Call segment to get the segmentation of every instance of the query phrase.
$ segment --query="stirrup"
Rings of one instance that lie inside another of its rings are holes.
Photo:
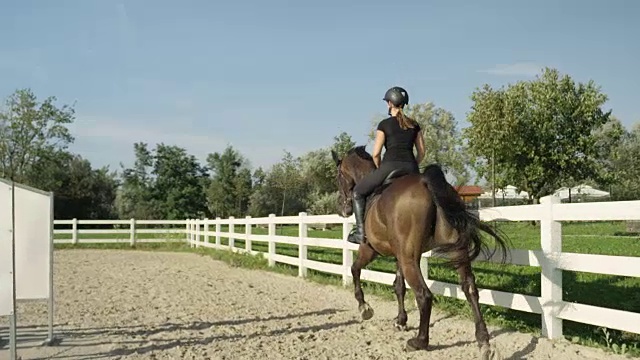
[[[360,235],[362,240],[358,241],[358,233],[357,228],[353,228],[349,234],[347,238],[347,241],[355,244],[362,244],[366,242],[366,237],[364,233],[364,229],[363,227],[363,231]]]

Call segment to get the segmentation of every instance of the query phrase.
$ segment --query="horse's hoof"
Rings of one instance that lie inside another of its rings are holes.
[[[426,341],[421,341],[417,338],[412,338],[407,341],[406,345],[406,349],[409,353],[410,352],[421,350],[427,350],[428,348],[428,342]]]
[[[480,350],[480,359],[485,360],[502,360],[503,358],[497,349],[493,348],[488,344],[483,344]]]
[[[368,320],[372,318],[374,314],[374,312],[372,308],[366,303],[362,305],[359,308],[362,320]]]
[[[396,322],[394,323],[394,327],[396,330],[403,331],[407,331],[408,329],[407,325],[405,324],[400,324]]]

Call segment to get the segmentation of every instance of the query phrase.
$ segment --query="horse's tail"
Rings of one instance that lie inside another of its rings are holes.
[[[455,243],[440,245],[433,249],[437,253],[448,253],[451,257],[449,263],[458,266],[476,259],[482,251],[489,257],[493,256],[495,250],[489,255],[488,243],[480,236],[480,229],[494,238],[497,246],[502,250],[503,262],[505,261],[507,252],[507,237],[503,234],[502,236],[490,226],[482,221],[466,208],[465,204],[455,189],[448,183],[442,170],[438,165],[433,164],[426,167],[422,175],[423,180],[432,195],[438,212],[442,212],[448,223],[456,229],[459,235]]]

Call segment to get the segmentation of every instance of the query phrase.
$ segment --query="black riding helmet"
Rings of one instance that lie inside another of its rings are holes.
[[[409,96],[407,91],[400,87],[396,86],[387,90],[383,99],[383,100],[392,102],[390,103],[397,107],[400,107],[404,105],[408,105],[409,100]]]

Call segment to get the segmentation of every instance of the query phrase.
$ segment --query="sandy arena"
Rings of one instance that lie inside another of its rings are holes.
[[[392,325],[397,309],[396,302],[377,299],[370,294],[364,294],[375,311],[373,319],[361,322],[352,290],[320,285],[294,277],[267,272],[234,268],[205,256],[195,254],[105,250],[63,250],[55,252],[55,292],[56,300],[55,333],[63,339],[57,347],[41,347],[33,344],[44,339],[46,334],[46,303],[20,304],[19,309],[20,341],[18,355],[25,359],[251,359],[477,359],[479,353],[474,336],[474,323],[470,320],[447,317],[435,309],[431,321],[431,351],[410,353],[403,352],[406,341],[415,335],[418,315],[408,300],[410,331],[404,332],[396,331]],[[555,342],[489,327],[493,340],[505,359],[622,359],[626,358],[563,341]],[[8,359],[7,321],[5,317],[0,324],[0,359]]]

